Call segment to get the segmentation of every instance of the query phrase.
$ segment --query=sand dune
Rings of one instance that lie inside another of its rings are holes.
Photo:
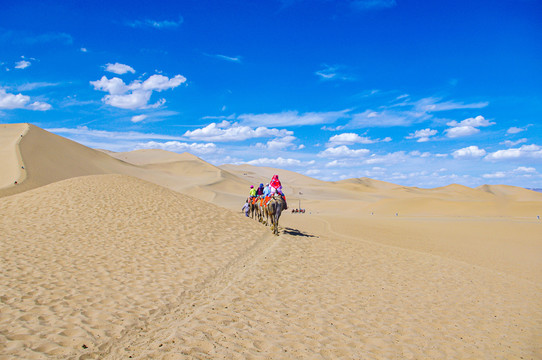
[[[243,165],[214,166],[193,155],[150,150],[121,153],[94,150],[30,125],[0,125],[0,359],[200,359],[217,358],[240,359],[542,359],[542,247],[541,238],[542,194],[516,187],[487,185],[474,189],[455,184],[433,189],[407,187],[366,178],[327,182],[284,170]],[[268,228],[238,213],[251,184],[266,183],[274,173],[280,175],[291,207],[307,208],[306,214],[283,213],[280,237],[273,237]]]

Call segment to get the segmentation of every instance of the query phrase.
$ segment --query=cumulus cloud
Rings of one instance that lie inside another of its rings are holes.
[[[152,141],[148,141],[150,142],[138,143],[135,147],[135,149],[160,149],[179,153],[184,152],[188,152],[194,154],[207,154],[216,153],[218,149],[214,143],[189,143],[177,141],[158,142]]]
[[[289,148],[293,148],[297,147],[292,143],[296,140],[296,137],[292,136],[284,136],[286,137],[276,138],[269,141],[265,144],[260,143],[256,144],[256,147],[263,148],[274,151],[281,150]]]
[[[448,126],[457,127],[465,126],[478,127],[485,127],[490,126],[495,124],[495,122],[491,122],[480,115],[477,116],[473,118],[468,118],[460,122],[455,121],[455,120],[447,123]]]
[[[30,97],[26,95],[20,94],[11,94],[6,92],[5,89],[0,88],[0,109],[27,109],[32,110],[45,111],[51,109],[52,107],[51,105],[43,102],[36,102],[30,103]]]
[[[524,145],[518,148],[512,148],[504,150],[499,150],[495,152],[488,154],[484,159],[491,160],[506,160],[527,158],[542,159],[542,147],[534,144],[529,145]]]
[[[31,64],[29,61],[25,60],[20,60],[22,61],[18,61],[15,66],[16,69],[24,69],[32,65]]]
[[[328,148],[318,154],[319,157],[333,158],[350,157],[364,157],[371,152],[367,149],[359,149],[355,150],[343,145],[340,146]]]
[[[378,142],[387,142],[391,141],[391,137],[387,137],[383,139],[372,139],[368,137],[359,135],[355,133],[344,133],[336,135],[331,136],[328,142],[328,146],[347,145],[352,145],[357,143],[364,144],[372,144]]]
[[[425,129],[417,130],[413,133],[411,133],[405,138],[410,139],[418,139],[417,142],[426,142],[430,140],[429,138],[435,135],[439,132],[437,130],[429,129],[431,128],[427,128]]]
[[[344,110],[342,111],[320,112],[310,112],[301,114],[296,111],[287,111],[279,113],[249,114],[243,114],[238,116],[238,118],[244,125],[261,126],[293,126],[312,125],[332,123],[341,118],[347,117],[348,110]]]
[[[181,75],[177,75],[170,79],[168,77],[161,75],[152,75],[146,80],[142,83],[141,87],[145,90],[150,90],[161,91],[174,88],[186,82],[187,79]]]
[[[131,66],[119,63],[113,63],[115,64],[107,63],[105,69],[106,71],[121,75],[129,72],[134,73],[135,73],[135,71]]]
[[[28,105],[27,108],[31,110],[42,111],[46,111],[51,109],[53,107],[49,104],[44,102],[42,102],[36,101],[38,102],[34,102]]]
[[[212,123],[203,128],[185,132],[183,136],[194,140],[216,141],[220,142],[229,141],[241,141],[253,138],[270,137],[284,137],[293,135],[292,131],[281,129],[262,127],[252,128],[248,126],[244,126],[237,123],[231,123],[227,121],[224,121],[220,123]]]
[[[94,90],[99,90],[110,93],[101,100],[105,103],[115,107],[126,109],[141,109],[151,107],[158,107],[165,103],[165,99],[160,99],[156,104],[148,105],[153,91],[159,92],[177,87],[186,81],[185,77],[181,75],[177,75],[171,79],[162,75],[153,75],[143,82],[136,80],[127,85],[122,79],[115,77],[108,79],[105,75],[99,80],[89,82],[94,86]]]
[[[486,155],[486,151],[484,149],[480,149],[476,146],[470,146],[460,149],[459,149],[453,152],[452,155],[455,159],[478,158],[482,157],[482,156]]]
[[[450,138],[454,138],[468,136],[473,135],[480,132],[479,127],[485,127],[490,126],[496,124],[493,122],[491,122],[480,115],[473,118],[468,118],[460,122],[455,121],[455,120],[447,123],[448,126],[451,126],[451,128],[445,130],[446,135]]]
[[[458,127],[453,127],[445,130],[447,137],[452,138],[463,137],[473,135],[480,132],[480,130],[479,129],[472,126],[456,126]]]

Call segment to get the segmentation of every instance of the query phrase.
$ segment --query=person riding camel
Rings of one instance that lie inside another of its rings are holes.
[[[256,191],[256,195],[260,197],[262,196],[264,191],[264,187],[263,183],[261,183]]]
[[[287,204],[285,196],[282,190],[282,186],[277,174],[272,177],[271,183],[270,181],[269,186],[272,197],[275,193],[278,193],[282,198],[284,200],[285,206],[284,210],[288,209],[287,208]]]
[[[252,184],[250,187],[249,196],[249,201],[250,199],[249,203],[256,195],[256,190]]]

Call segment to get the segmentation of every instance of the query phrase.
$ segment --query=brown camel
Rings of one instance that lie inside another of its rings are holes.
[[[271,219],[271,229],[273,233],[278,236],[279,234],[279,227],[278,225],[280,216],[282,212],[286,207],[286,204],[283,198],[279,194],[275,194],[272,198],[267,204],[267,209],[269,216]]]

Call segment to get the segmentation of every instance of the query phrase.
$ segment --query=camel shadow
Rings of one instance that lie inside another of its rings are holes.
[[[289,235],[293,236],[310,237],[317,238],[319,237],[311,234],[305,233],[297,229],[287,227],[283,229],[283,233]]]

